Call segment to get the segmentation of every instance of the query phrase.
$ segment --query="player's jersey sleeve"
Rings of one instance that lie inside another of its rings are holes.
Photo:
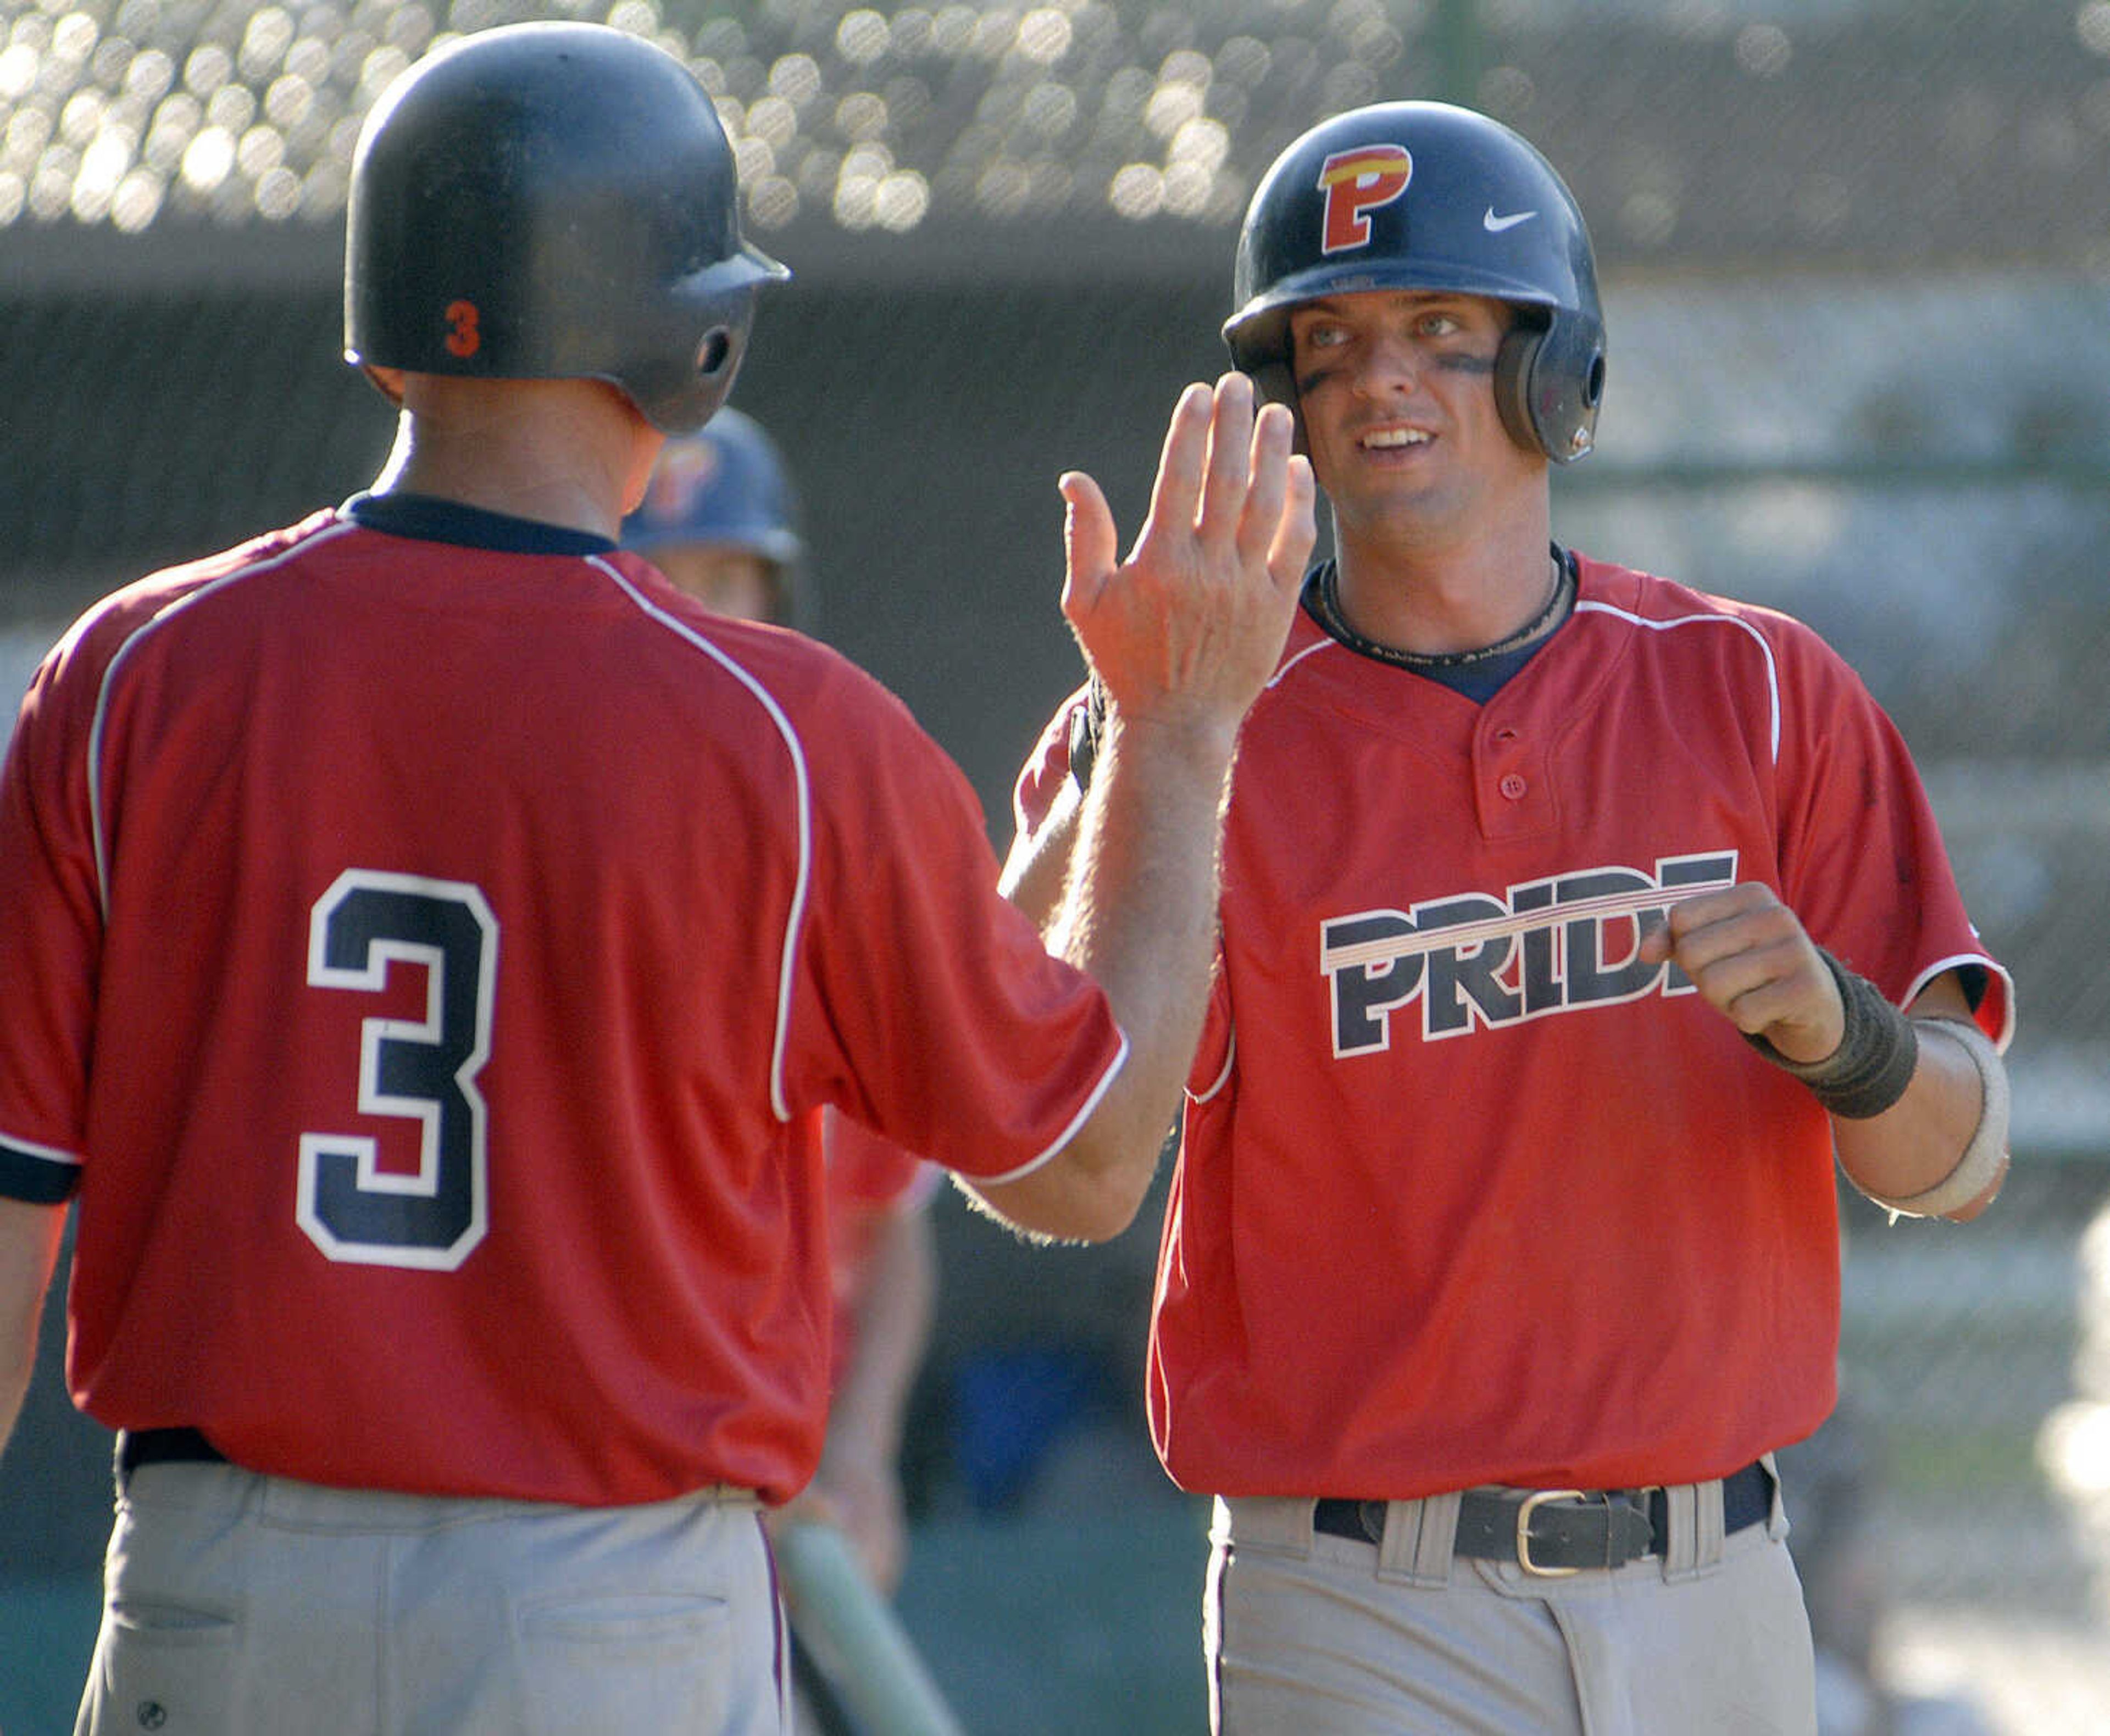
[[[1759,614],[1777,666],[1780,724],[1777,866],[1782,896],[1815,938],[1903,1006],[1945,970],[1959,970],[1977,996],[1975,1011],[1984,1030],[2004,1049],[2012,1037],[2014,1019],[2013,987],[2005,970],[1987,955],[1967,919],[1922,782],[1899,731],[1849,665],[1809,629],[1785,617]]]
[[[89,1135],[88,1113],[92,1068],[180,1065],[179,1057],[97,1053],[97,1004],[106,934],[105,870],[120,830],[96,799],[96,750],[112,672],[141,631],[225,571],[269,555],[315,529],[320,518],[248,543],[222,556],[115,591],[81,617],[43,658],[21,701],[0,776],[0,888],[4,888],[6,920],[0,921],[0,984],[6,984],[7,1014],[0,1021],[0,1196],[52,1202],[75,1193]],[[161,896],[174,901],[183,888],[170,884]]]
[[[979,802],[958,769],[931,743],[899,703],[874,686],[854,734],[828,732],[808,744],[815,784],[812,891],[799,945],[804,995],[791,1004],[795,1067],[787,1076],[788,1090],[814,1093],[897,1143],[976,1180],[1003,1181],[1021,1175],[1057,1153],[1110,1084],[1126,1049],[1103,996],[1089,979],[1048,954],[1030,921],[994,893],[998,870]]]
[[[86,793],[85,749],[93,717],[87,705],[91,684],[61,681],[61,671],[92,658],[92,633],[79,630],[47,658],[24,698],[0,776],[0,884],[10,888],[9,920],[0,924],[0,982],[8,985],[7,1015],[0,1023],[0,1195],[31,1201],[54,1202],[70,1197],[78,1187],[84,1140],[81,1119],[101,927]]]

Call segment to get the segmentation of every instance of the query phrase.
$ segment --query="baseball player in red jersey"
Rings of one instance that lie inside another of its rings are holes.
[[[1654,1733],[1812,1729],[1812,1652],[1771,1455],[1815,1429],[1833,1405],[1840,1294],[1834,1169],[1899,1213],[1971,1218],[2004,1177],[2011,984],[1969,925],[1906,747],[1848,667],[1798,622],[1564,549],[1551,540],[1549,468],[1589,450],[1604,382],[1604,332],[1587,231],[1565,186],[1532,146],[1485,116],[1440,104],[1400,102],[1335,116],[1288,147],[1256,190],[1239,240],[1229,348],[1271,398],[1290,405],[1333,516],[1335,557],[1314,566],[1284,658],[1246,724],[1224,852],[1221,956],[1165,1220],[1148,1350],[1148,1413],[1161,1458],[1180,1485],[1218,1496],[1203,1617],[1215,1729],[1231,1732]],[[1028,905],[1047,899],[1098,739],[1089,693],[1052,725],[1017,790],[1021,830],[1007,881]]]
[[[778,1732],[785,1726],[778,1611],[758,1506],[786,1501],[811,1476],[825,1426],[829,1292],[813,1113],[831,1105],[960,1173],[998,1214],[1056,1236],[1107,1236],[1126,1224],[1147,1187],[1207,997],[1217,825],[1237,725],[1278,654],[1311,538],[1310,484],[1285,413],[1234,379],[1183,394],[1168,430],[1151,522],[1125,562],[1073,539],[1064,609],[1114,698],[1110,786],[1087,813],[1076,911],[1056,956],[994,889],[997,866],[967,780],[876,682],[810,640],[711,615],[615,543],[664,438],[706,423],[732,383],[761,288],[785,273],[740,238],[733,159],[709,97],[673,57],[607,26],[538,23],[459,38],[404,74],[371,111],[355,156],[346,241],[347,352],[401,408],[397,446],[370,493],[220,556],[138,582],[91,608],[48,657],[23,703],[0,791],[0,1430],[14,1422],[66,1211],[77,1212],[67,1369],[75,1402],[120,1433],[120,1499],[81,1729]]]

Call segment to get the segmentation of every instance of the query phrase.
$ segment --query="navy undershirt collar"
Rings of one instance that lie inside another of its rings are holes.
[[[399,492],[378,495],[363,491],[351,497],[340,509],[341,514],[364,528],[390,535],[515,554],[582,557],[611,553],[618,547],[614,540],[593,533],[501,513],[433,496]]]
[[[1353,634],[1328,606],[1324,590],[1333,562],[1330,558],[1315,563],[1306,575],[1301,601],[1305,612],[1327,633],[1349,650],[1442,685],[1477,703],[1485,704],[1555,635],[1551,632],[1511,650],[1486,656],[1473,662],[1410,663],[1386,657]],[[1573,555],[1555,543],[1551,551],[1573,585],[1578,576]]]

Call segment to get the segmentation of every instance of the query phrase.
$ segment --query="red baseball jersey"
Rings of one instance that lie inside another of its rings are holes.
[[[1600,1488],[1709,1479],[1811,1431],[1834,1403],[1840,1259],[1830,1121],[1805,1087],[1761,1058],[1674,967],[1637,961],[1637,922],[1683,893],[1756,879],[1773,886],[1822,943],[1901,1003],[1952,967],[1984,974],[1979,1020],[2004,1046],[2011,1023],[2009,983],[1975,936],[1905,746],[1852,671],[1809,629],[1786,617],[1586,558],[1575,612],[1527,666],[1483,706],[1423,676],[1347,650],[1303,615],[1242,737],[1224,864],[1222,969],[1193,1074],[1162,1239],[1148,1359],[1148,1410],[1160,1457],[1180,1485],[1214,1493],[1403,1499],[1484,1483]],[[1024,821],[1044,813],[1066,760],[1067,720],[1057,720],[1017,790]]]
[[[451,540],[383,532],[419,503],[364,500],[106,599],[53,650],[25,700],[0,790],[0,1191],[79,1205],[68,1370],[76,1401],[111,1426],[195,1426],[238,1464],[328,1485],[595,1503],[647,1502],[722,1481],[786,1499],[811,1475],[826,1423],[830,1279],[813,1108],[830,1103],[971,1178],[1015,1178],[1055,1154],[1108,1084],[1126,1051],[1103,996],[998,897],[983,812],[963,777],[892,696],[836,653],[785,631],[725,621],[681,596],[643,558],[544,528],[424,503]]]

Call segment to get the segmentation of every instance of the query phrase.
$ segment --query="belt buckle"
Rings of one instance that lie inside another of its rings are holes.
[[[1532,1557],[1529,1526],[1531,1517],[1539,1507],[1556,1501],[1583,1499],[1586,1492],[1578,1489],[1538,1490],[1527,1495],[1519,1508],[1516,1523],[1516,1552],[1519,1563],[1526,1573],[1537,1577],[1555,1579],[1572,1576],[1582,1571],[1575,1567],[1538,1565]]]

